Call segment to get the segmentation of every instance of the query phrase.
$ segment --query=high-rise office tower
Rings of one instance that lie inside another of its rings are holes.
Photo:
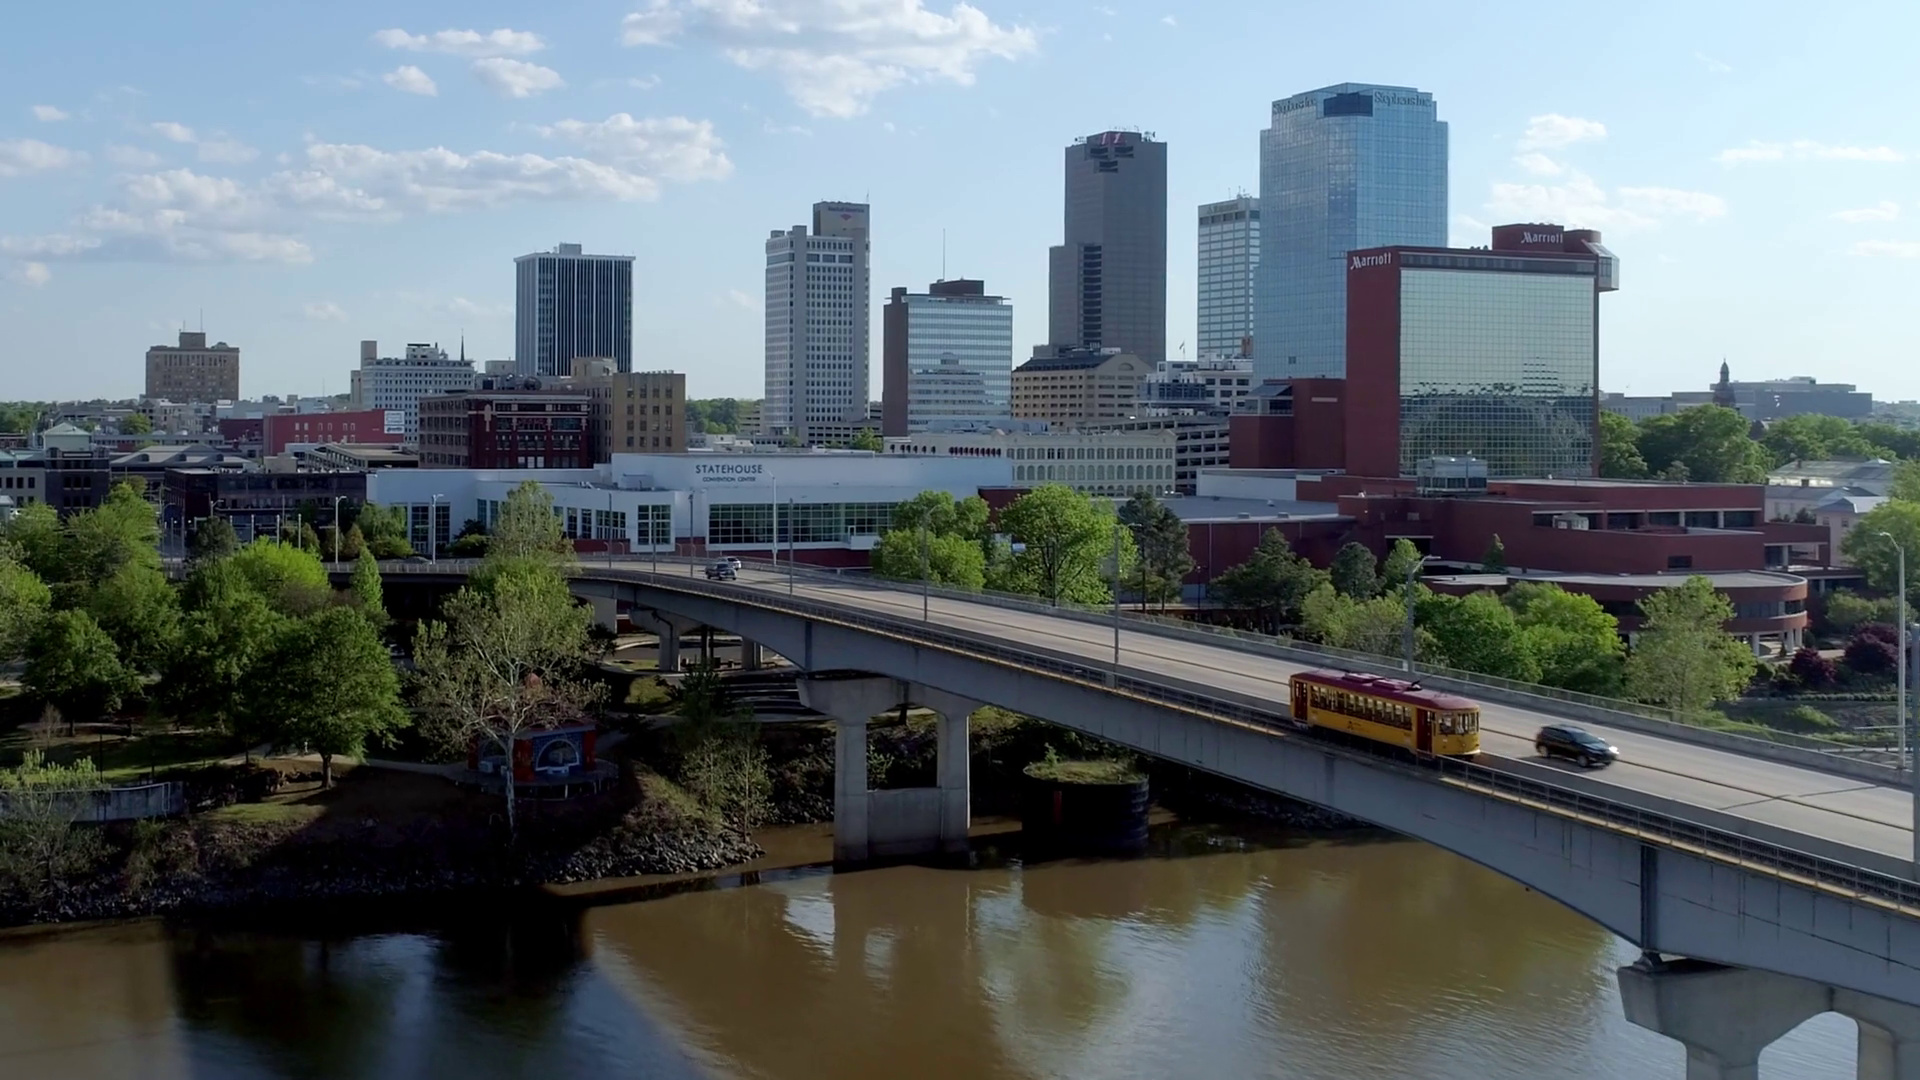
[[[1065,203],[1063,244],[1049,249],[1050,343],[1058,347],[1116,348],[1153,364],[1165,357],[1167,230],[1167,145],[1145,133],[1109,131],[1075,140],[1065,151]]]
[[[516,319],[515,370],[520,375],[554,377],[570,375],[575,357],[612,357],[621,373],[632,369],[632,283],[633,257],[583,254],[581,244],[562,244],[549,251],[516,257]]]
[[[869,241],[870,207],[863,203],[822,202],[814,204],[812,230],[802,226],[773,231],[766,243],[765,399],[761,429],[768,434],[792,435],[804,445],[842,440],[867,423],[870,354]]]
[[[1349,251],[1392,245],[1444,247],[1447,241],[1448,150],[1447,125],[1438,119],[1433,95],[1412,88],[1346,83],[1301,93],[1273,103],[1270,128],[1262,132],[1260,161],[1261,259],[1255,275],[1255,373],[1262,379],[1342,376],[1346,359],[1346,256]]]
[[[1197,315],[1196,355],[1202,358],[1240,358],[1250,356],[1253,336],[1254,274],[1260,260],[1260,199],[1242,194],[1234,199],[1200,205],[1198,210]]]
[[[934,282],[925,293],[911,293],[904,287],[894,288],[883,310],[883,435],[900,436],[942,425],[989,425],[1011,419],[1012,307],[1006,298],[986,294],[983,280],[960,279]]]

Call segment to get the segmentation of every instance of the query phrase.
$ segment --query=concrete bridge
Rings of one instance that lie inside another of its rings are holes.
[[[1430,766],[1310,737],[1289,724],[1286,677],[1325,658],[1265,643],[999,598],[941,594],[887,582],[750,567],[737,582],[708,582],[692,564],[580,566],[574,588],[604,612],[624,609],[672,642],[697,625],[737,634],[784,656],[813,677],[802,681],[807,704],[837,721],[836,848],[844,858],[963,845],[966,826],[966,717],[982,703],[1006,707],[1152,755],[1326,807],[1452,850],[1583,913],[1643,949],[1642,962],[1619,973],[1628,1017],[1686,1045],[1689,1078],[1755,1078],[1761,1048],[1811,1015],[1839,1010],[1860,1022],[1860,1077],[1920,1079],[1920,886],[1912,878],[1912,804],[1890,769],[1618,714],[1597,719],[1578,706],[1489,685],[1459,687],[1483,702],[1483,761]],[[866,790],[865,723],[905,701],[940,713],[938,786],[914,792]],[[1532,733],[1542,722],[1571,713],[1621,747],[1623,762],[1602,774],[1579,774],[1531,758]],[[464,566],[396,565],[401,574],[459,574]]]

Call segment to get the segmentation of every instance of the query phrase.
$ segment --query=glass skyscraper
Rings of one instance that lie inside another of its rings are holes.
[[[1146,133],[1112,130],[1078,139],[1065,150],[1064,243],[1049,249],[1049,343],[1061,347],[1116,348],[1156,364],[1166,356],[1167,144]]]
[[[1413,88],[1346,83],[1301,93],[1273,103],[1270,128],[1262,132],[1260,161],[1261,257],[1255,276],[1255,372],[1260,378],[1343,377],[1346,364],[1346,256],[1349,251],[1394,245],[1443,247],[1447,243],[1448,159],[1447,125],[1438,119],[1433,95]]]
[[[622,373],[632,370],[632,277],[634,257],[584,254],[580,244],[560,244],[554,250],[516,257],[516,296],[515,373],[528,376],[569,376],[575,357],[611,358]]]
[[[1196,356],[1203,358],[1237,358],[1251,356],[1245,350],[1253,335],[1254,275],[1260,260],[1260,208],[1258,199],[1243,194],[1232,200],[1203,204],[1198,208],[1197,311]]]

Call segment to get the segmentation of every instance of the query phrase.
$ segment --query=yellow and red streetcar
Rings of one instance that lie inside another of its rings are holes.
[[[1464,757],[1480,752],[1479,706],[1467,698],[1422,688],[1417,682],[1353,672],[1310,671],[1292,675],[1290,683],[1293,717],[1302,723],[1389,745],[1402,747],[1421,755]]]

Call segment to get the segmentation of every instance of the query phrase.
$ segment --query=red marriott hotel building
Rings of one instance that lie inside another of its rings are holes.
[[[1592,477],[1598,466],[1598,305],[1600,293],[1618,289],[1618,264],[1596,232],[1536,223],[1496,226],[1490,249],[1388,247],[1352,251],[1348,256],[1345,465],[1351,475],[1374,477],[1411,476],[1419,462],[1432,457],[1471,456],[1485,462],[1490,478]]]

